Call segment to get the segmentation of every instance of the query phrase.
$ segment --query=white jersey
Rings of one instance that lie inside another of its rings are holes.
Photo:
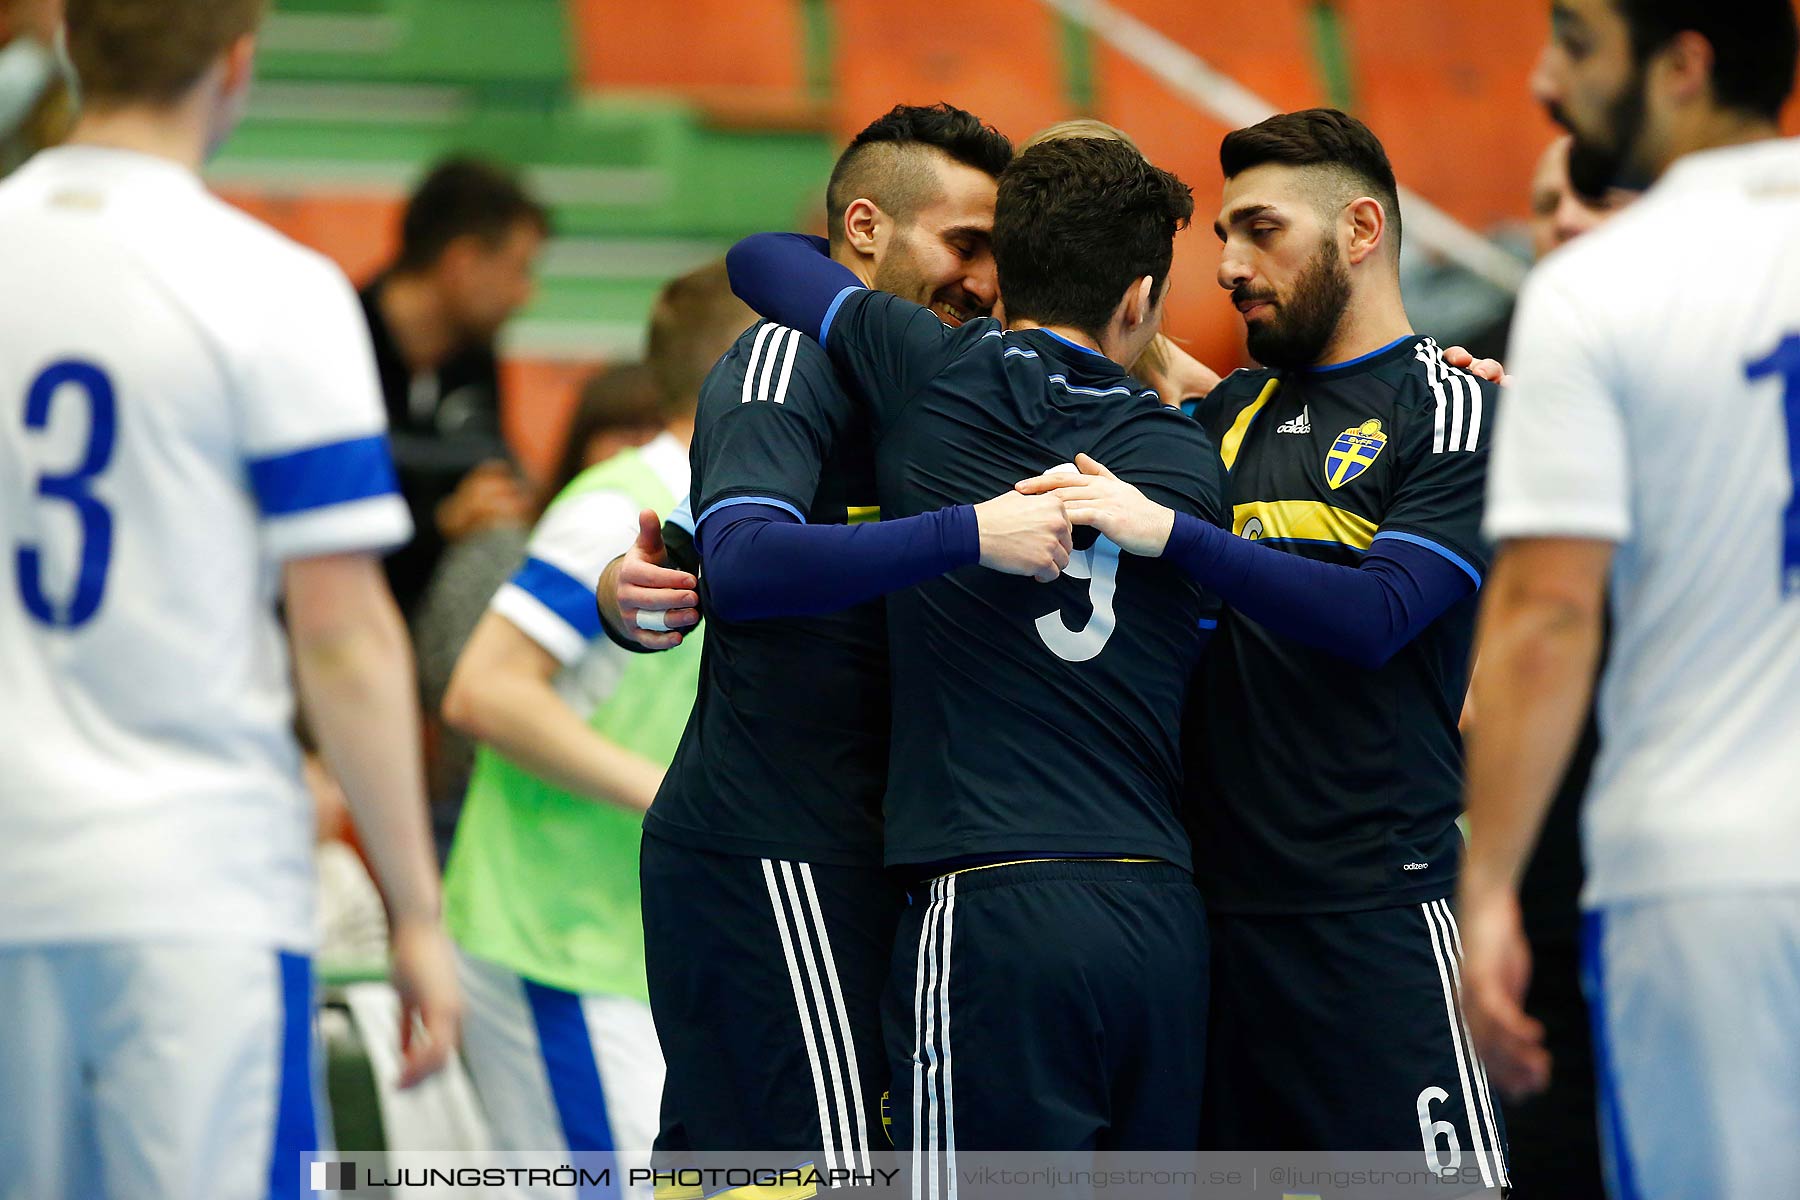
[[[1713,890],[1800,885],[1800,349],[1800,140],[1710,151],[1685,158],[1635,206],[1547,260],[1527,283],[1510,354],[1517,383],[1500,417],[1490,477],[1487,529],[1491,538],[1574,537],[1617,542],[1610,592],[1614,619],[1610,658],[1599,697],[1602,747],[1584,817],[1588,906]]]
[[[194,174],[164,159],[91,146],[44,151],[0,187],[0,712],[0,944],[194,935],[245,938],[297,949],[311,945],[313,807],[300,781],[286,645],[274,611],[283,559],[389,548],[410,536],[410,519],[396,491],[368,332],[352,289],[338,269],[209,195]]]

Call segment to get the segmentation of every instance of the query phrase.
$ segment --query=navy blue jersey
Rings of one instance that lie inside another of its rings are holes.
[[[698,849],[842,865],[877,864],[881,845],[881,799],[886,777],[890,696],[883,602],[877,600],[829,615],[736,622],[709,617],[695,708],[645,826],[657,835]],[[692,446],[690,510],[698,517],[740,498],[784,507],[811,524],[877,519],[873,455],[865,414],[846,398],[818,343],[772,323],[758,322],[716,365],[702,385]],[[707,593],[704,567],[692,558],[690,529],[664,526],[673,554],[699,573],[703,611]]]
[[[1048,585],[971,565],[888,598],[894,716],[886,816],[888,863],[911,867],[984,857],[1094,855],[1158,858],[1188,866],[1192,859],[1180,816],[1180,719],[1190,672],[1217,613],[1216,602],[1167,563],[1121,554],[1116,544],[1078,530],[1076,557],[1060,578]],[[845,293],[826,322],[826,348],[851,394],[867,405],[876,436],[878,493],[884,514],[898,517],[990,499],[1024,479],[1088,453],[1165,506],[1220,522],[1218,457],[1205,432],[1103,356],[1042,331],[1009,332],[987,318],[950,330],[928,310],[885,293],[862,290]]]
[[[1476,600],[1474,594],[1449,609],[1380,668],[1371,670],[1293,641],[1228,610],[1207,656],[1188,723],[1189,791],[1201,880],[1210,906],[1221,911],[1261,912],[1350,910],[1438,899],[1452,891],[1461,843],[1462,748],[1457,726],[1467,687]],[[1377,539],[1397,538],[1430,548],[1467,571],[1478,587],[1488,559],[1479,529],[1498,388],[1444,365],[1434,341],[1412,336],[1368,357],[1333,368],[1300,372],[1238,371],[1199,404],[1197,417],[1220,444],[1233,532],[1289,553],[1352,567]]]

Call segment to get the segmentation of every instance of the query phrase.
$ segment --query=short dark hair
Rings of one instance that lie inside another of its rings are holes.
[[[1009,317],[1021,317],[1043,324],[1070,326],[1097,338],[1107,325],[1128,287],[1145,275],[1154,278],[1154,294],[1160,294],[1172,264],[1174,235],[1188,223],[1194,207],[1191,189],[1177,177],[1150,164],[1133,146],[1115,139],[1075,137],[1045,141],[1018,156],[1000,176],[993,243],[1001,290]]]
[[[528,223],[547,236],[551,226],[548,212],[508,171],[493,163],[467,157],[453,157],[435,165],[408,201],[402,223],[401,246],[395,269],[403,272],[424,270],[435,264],[454,240],[472,234],[491,247],[500,244],[517,226]]]
[[[237,38],[255,32],[264,15],[266,0],[68,0],[65,9],[66,48],[79,80],[81,92],[89,103],[140,103],[165,106],[182,98]]]
[[[931,197],[934,181],[922,150],[939,152],[958,162],[997,178],[1013,158],[1012,144],[1006,136],[965,110],[942,102],[927,106],[897,105],[864,128],[841,154],[831,174],[826,193],[829,238],[834,245],[842,239],[843,218],[850,204],[859,197],[870,198],[898,220],[905,222]]]
[[[662,415],[667,418],[693,413],[700,389],[712,367],[730,348],[739,335],[757,319],[754,313],[732,292],[723,260],[714,260],[668,282],[659,293],[650,316],[646,361],[652,373]]]
[[[1800,57],[1800,35],[1792,0],[1634,0],[1614,0],[1629,29],[1634,55],[1641,64],[1683,30],[1699,32],[1712,45],[1714,56],[1712,81],[1716,102],[1722,107],[1776,120],[1792,92],[1797,61]]]
[[[546,508],[585,467],[588,444],[595,435],[618,430],[659,430],[665,422],[659,407],[656,381],[647,363],[627,362],[598,369],[584,381],[564,437],[563,450],[541,501]]]
[[[1315,108],[1272,116],[1259,123],[1227,133],[1220,146],[1220,164],[1226,180],[1253,168],[1269,164],[1324,169],[1336,175],[1342,186],[1332,191],[1334,200],[1348,190],[1365,192],[1384,205],[1396,256],[1401,244],[1402,221],[1395,173],[1382,143],[1363,121],[1335,109]]]

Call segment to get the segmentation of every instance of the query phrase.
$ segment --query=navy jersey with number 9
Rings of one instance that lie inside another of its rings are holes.
[[[1075,554],[1063,576],[1048,585],[972,565],[895,595],[888,602],[895,713],[886,812],[887,863],[907,867],[1000,856],[1128,856],[1191,863],[1180,815],[1180,722],[1189,676],[1218,611],[1214,599],[1163,562],[1127,555],[1106,539],[1078,529]],[[1207,434],[1104,356],[1041,330],[1007,331],[988,318],[949,329],[927,310],[888,294],[855,290],[844,297],[824,329],[826,348],[852,396],[867,405],[877,442],[877,483],[884,516],[900,517],[995,497],[1024,479],[1088,453],[1164,505],[1219,522],[1221,465]]]

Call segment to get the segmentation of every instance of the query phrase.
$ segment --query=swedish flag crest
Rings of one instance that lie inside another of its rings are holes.
[[[1326,475],[1329,486],[1335,490],[1359,476],[1376,461],[1388,443],[1388,435],[1383,433],[1380,420],[1370,419],[1358,427],[1344,430],[1337,438],[1326,458]]]

